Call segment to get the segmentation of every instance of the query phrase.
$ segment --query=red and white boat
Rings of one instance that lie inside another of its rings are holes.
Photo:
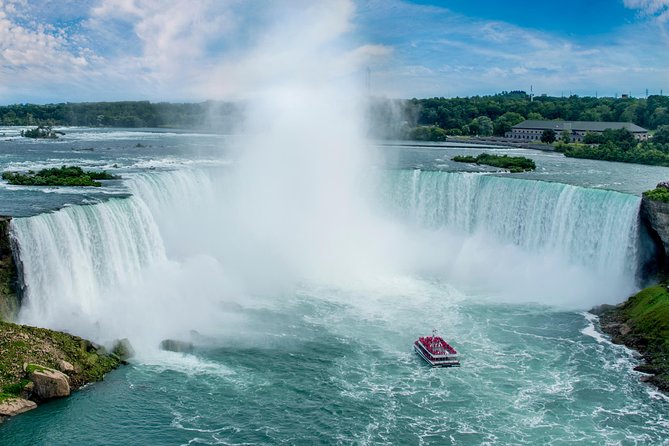
[[[436,335],[436,330],[433,330],[433,336],[421,337],[415,341],[414,346],[415,351],[427,362],[433,367],[459,367],[460,363],[457,351],[441,337]]]

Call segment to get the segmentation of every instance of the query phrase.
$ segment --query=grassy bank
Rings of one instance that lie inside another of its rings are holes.
[[[669,392],[669,291],[666,284],[659,284],[645,289],[628,299],[624,304],[608,310],[601,314],[600,318],[602,329],[611,335],[614,342],[623,344],[640,352],[644,356],[645,363],[636,369],[655,375],[648,380],[665,392]]]

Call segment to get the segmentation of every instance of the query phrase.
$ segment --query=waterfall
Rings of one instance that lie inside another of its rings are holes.
[[[27,218],[12,219],[12,235],[17,242],[20,255],[21,268],[25,285],[24,306],[21,313],[22,322],[57,328],[66,328],[62,324],[70,318],[90,318],[100,303],[110,291],[121,285],[136,283],[141,279],[143,268],[165,258],[164,246],[155,222],[145,203],[136,196],[126,199],[112,199],[101,204],[67,207],[58,211]]]
[[[639,197],[607,190],[583,188],[559,183],[544,182],[477,174],[412,170],[388,171],[383,177],[378,190],[392,214],[414,225],[432,229],[443,228],[468,234],[483,233],[500,242],[517,246],[529,253],[558,255],[572,263],[593,269],[633,277],[638,268],[638,223]]]
[[[234,215],[241,199],[230,189],[229,174],[220,171],[188,170],[136,174],[126,182],[133,196],[92,205],[72,206],[50,213],[12,220],[11,233],[18,246],[25,285],[24,304],[20,314],[21,322],[74,332],[99,340],[136,334],[156,343],[166,337],[208,324],[218,324],[213,309],[226,307],[226,302],[245,295],[250,285],[268,285],[260,292],[269,293],[286,278],[319,281],[323,272],[337,271],[343,287],[351,270],[360,275],[431,274],[463,287],[484,285],[498,295],[514,296],[518,299],[577,306],[620,300],[635,287],[638,237],[637,216],[640,198],[626,194],[551,183],[475,174],[411,171],[383,171],[372,177],[377,190],[372,200],[374,220],[359,222],[349,219],[337,223],[336,238],[312,245],[333,230],[328,225],[303,238],[301,231],[281,226],[269,234],[262,230],[275,227],[275,221],[259,225]]]

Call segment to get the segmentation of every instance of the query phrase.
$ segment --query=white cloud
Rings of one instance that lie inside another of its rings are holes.
[[[37,24],[33,26],[22,24],[14,18],[21,16],[28,3],[22,1],[6,1],[0,3],[0,82],[5,83],[27,82],[36,80],[43,76],[50,76],[68,73],[73,74],[97,60],[89,50],[83,48],[74,48],[64,33],[47,24]]]
[[[667,50],[655,21],[642,20],[611,34],[587,41],[571,36],[566,37],[515,26],[505,22],[474,19],[438,7],[421,5],[398,0],[289,0],[278,2],[235,0],[15,0],[0,0],[0,86],[0,102],[20,101],[146,99],[159,100],[198,100],[252,94],[280,78],[307,83],[329,79],[336,83],[356,76],[364,83],[364,66],[372,69],[372,92],[402,97],[480,94],[535,86],[536,90],[558,95],[562,91],[615,93],[619,91],[668,88],[669,61],[659,56]],[[626,6],[666,21],[669,0],[624,0]]]
[[[375,36],[383,35],[384,31],[401,29],[402,40],[395,43],[392,59],[374,77],[374,93],[403,97],[448,96],[493,93],[505,90],[528,89],[532,84],[536,91],[557,95],[571,91],[580,94],[613,94],[630,90],[639,95],[647,88],[656,92],[669,89],[669,60],[658,56],[665,53],[667,47],[655,25],[642,21],[614,30],[608,35],[584,38],[573,36],[563,36],[517,26],[505,22],[475,19],[457,14],[447,9],[430,7],[429,11],[422,6],[399,0],[388,0],[373,11],[374,23],[378,23]],[[423,70],[408,70],[404,67],[421,66]]]
[[[638,9],[643,13],[650,16],[655,16],[662,22],[669,22],[669,0],[624,0],[625,6],[630,9]]]

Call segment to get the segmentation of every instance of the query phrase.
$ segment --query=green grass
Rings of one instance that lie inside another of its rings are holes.
[[[26,373],[30,374],[35,372],[37,371],[41,372],[46,370],[46,368],[42,366],[35,364],[28,364],[26,367]]]
[[[628,318],[627,322],[635,335],[641,336],[648,346],[654,349],[659,353],[669,354],[669,292],[665,285],[657,285],[645,289],[633,296],[626,302],[622,308],[623,314]]]
[[[13,384],[3,386],[0,391],[0,403],[8,399],[20,397],[21,393],[26,386],[31,382],[26,379],[22,379],[18,382]]]
[[[120,365],[120,359],[97,350],[87,341],[75,336],[46,329],[14,324],[0,321],[0,389],[2,394],[9,394],[8,389],[14,389],[21,384],[21,380],[26,379],[26,374],[44,367],[58,370],[59,361],[64,360],[74,365],[75,371],[70,377],[72,387],[77,388],[87,383],[101,380],[105,374]],[[27,372],[23,370],[23,363],[28,363]]]

